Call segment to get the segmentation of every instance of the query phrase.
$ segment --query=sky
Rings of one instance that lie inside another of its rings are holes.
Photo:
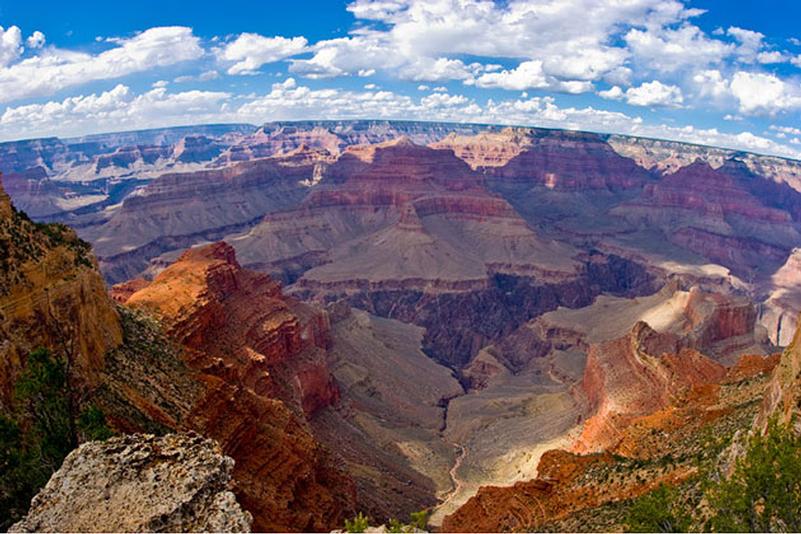
[[[140,0],[134,3],[0,0],[0,141],[205,123],[238,122],[257,124],[277,120],[310,119],[405,119],[508,124],[576,129],[670,139],[801,158],[801,2],[790,0],[415,0],[202,1]]]

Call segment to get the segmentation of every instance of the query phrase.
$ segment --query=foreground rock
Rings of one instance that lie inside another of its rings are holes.
[[[41,532],[45,531],[82,532],[90,531],[127,532],[153,531],[158,532],[250,532],[251,516],[242,509],[229,489],[234,461],[223,454],[215,442],[191,433],[157,437],[150,435],[128,435],[101,442],[86,443],[71,453],[41,492],[33,499],[30,511],[24,519],[11,527],[10,532]]]

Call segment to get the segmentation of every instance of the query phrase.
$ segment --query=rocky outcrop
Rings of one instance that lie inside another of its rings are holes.
[[[563,451],[553,450],[545,453],[540,460],[537,479],[518,483],[510,487],[484,487],[455,513],[444,518],[442,530],[448,532],[490,532],[529,531],[544,523],[562,518],[581,509],[594,507],[612,501],[635,497],[658,487],[660,483],[674,484],[690,475],[688,471],[667,473],[649,480],[631,479],[598,487],[586,482],[592,472],[607,469],[615,463],[613,457],[607,453],[580,456]]]
[[[617,154],[601,136],[591,133],[543,130],[531,132],[531,144],[501,167],[489,168],[487,172],[494,182],[500,185],[511,183],[518,183],[542,186],[548,189],[570,191],[603,190],[623,190],[640,188],[651,179],[650,174],[631,160]]]
[[[726,372],[724,367],[692,349],[677,350],[677,340],[672,336],[659,334],[640,321],[629,335],[619,339],[590,345],[583,379],[580,386],[588,399],[590,412],[594,415],[585,422],[582,433],[574,447],[578,452],[595,452],[609,449],[619,437],[621,430],[632,416],[651,413],[668,406],[682,391],[695,385],[714,382],[722,378]]]
[[[532,144],[532,140],[529,134],[531,130],[522,128],[505,128],[499,132],[486,131],[473,135],[459,135],[453,132],[443,139],[430,145],[433,148],[447,148],[453,150],[456,156],[468,163],[472,169],[487,167],[500,167],[505,165],[512,159],[520,154],[524,149]]]
[[[136,165],[153,165],[160,159],[170,157],[173,149],[169,146],[140,146],[127,146],[121,147],[109,154],[105,154],[97,157],[95,164],[95,171],[99,173],[108,168],[114,168],[127,169]]]
[[[105,442],[87,442],[68,455],[61,467],[33,500],[27,516],[11,527],[9,532],[250,532],[251,516],[241,508],[231,490],[234,460],[224,455],[216,443],[193,434],[171,434],[161,437],[140,434],[112,438]]]
[[[117,282],[133,277],[145,270],[149,259],[169,250],[182,249],[202,240],[216,239],[254,223],[269,212],[294,207],[307,191],[300,182],[313,179],[314,165],[303,159],[291,156],[284,159],[246,162],[220,169],[163,175],[124,200],[121,207],[103,225],[84,228],[81,234],[94,243],[103,272],[110,281]]]
[[[653,292],[655,282],[651,275],[640,265],[615,256],[591,255],[577,273],[560,281],[497,273],[491,277],[485,288],[470,288],[466,291],[433,292],[418,290],[377,290],[358,293],[347,298],[353,305],[378,315],[416,324],[426,328],[423,344],[425,351],[438,361],[455,369],[460,369],[483,347],[508,335],[525,322],[543,313],[561,306],[572,308],[587,306],[601,292],[623,295],[641,295]]]
[[[307,415],[338,400],[338,390],[325,364],[325,349],[329,342],[329,326],[326,314],[282,296],[280,286],[264,274],[243,270],[237,262],[233,248],[221,242],[186,251],[176,262],[157,276],[154,281],[131,294],[125,302],[130,307],[144,309],[158,316],[170,337],[193,351],[195,355],[194,367],[229,377],[260,395],[283,400],[303,407]]]
[[[355,507],[354,486],[327,451],[315,438],[305,420],[339,400],[339,388],[327,368],[325,347],[331,342],[326,314],[283,296],[278,285],[266,275],[241,269],[231,248],[223,242],[189,250],[148,284],[126,298],[126,307],[156,315],[174,346],[147,358],[142,353],[167,342],[144,331],[130,337],[143,339],[142,345],[126,343],[126,352],[112,354],[113,368],[107,375],[108,395],[103,402],[116,427],[138,432],[154,422],[168,428],[194,430],[219,441],[225,453],[236,461],[234,472],[239,500],[254,517],[254,528],[261,530],[322,530],[336,527]]]
[[[773,372],[760,412],[754,423],[754,428],[763,432],[771,419],[776,419],[779,423],[795,425],[796,431],[801,433],[801,394],[801,329],[798,329],[792,342],[783,353],[777,366]]]
[[[77,387],[90,388],[96,386],[104,361],[104,354],[121,343],[122,334],[117,313],[105,293],[104,283],[97,272],[89,245],[79,240],[72,230],[62,225],[37,225],[12,207],[9,196],[0,187],[0,406],[8,407],[16,378],[25,365],[27,355],[37,347],[47,347],[71,361],[79,381]]]
[[[221,153],[224,148],[223,144],[213,139],[200,135],[194,136],[187,136],[182,139],[175,146],[173,150],[172,155],[176,161],[187,163],[196,163],[210,161],[217,157]]]

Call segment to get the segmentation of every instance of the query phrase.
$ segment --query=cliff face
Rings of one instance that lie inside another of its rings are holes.
[[[662,336],[643,323],[638,323],[629,335],[619,339],[590,346],[584,376],[580,386],[587,396],[592,417],[585,422],[581,435],[574,446],[574,450],[584,453],[607,450],[617,443],[623,428],[628,425],[633,417],[648,414],[665,408],[684,391],[694,386],[718,381],[727,373],[724,367],[692,349],[685,349],[670,355],[676,349],[674,340]]]
[[[600,190],[621,190],[641,188],[651,177],[648,172],[633,161],[616,153],[602,137],[594,134],[578,132],[546,132],[532,132],[530,143],[527,147],[501,167],[487,169],[489,174],[498,184],[511,183],[527,183],[533,185],[540,185],[552,190],[573,191]]]
[[[792,342],[783,353],[770,381],[759,415],[755,421],[754,427],[759,430],[765,430],[770,418],[775,418],[782,424],[794,424],[797,432],[801,432],[801,380],[801,329],[798,329]]]
[[[0,341],[0,405],[8,406],[16,377],[23,367],[28,353],[38,347],[47,347],[71,360],[83,388],[97,386],[98,375],[104,364],[104,354],[122,343],[122,334],[117,313],[105,294],[104,284],[98,273],[88,244],[81,242],[69,228],[56,225],[37,225],[12,207],[9,198],[0,185]]]
[[[218,444],[193,434],[171,434],[160,438],[149,435],[131,435],[113,438],[105,442],[91,442],[84,444],[70,454],[42,491],[34,498],[27,516],[11,527],[10,532],[204,532],[250,532],[251,516],[239,506],[230,488],[232,482],[233,460],[222,453]]]
[[[153,282],[133,293],[125,302],[129,307],[145,309],[162,319],[166,334],[193,352],[192,366],[236,381],[261,396],[283,399],[289,403],[303,407],[307,415],[336,401],[339,392],[325,365],[325,349],[329,342],[329,327],[327,315],[282,295],[280,287],[265,274],[243,270],[237,262],[233,248],[223,242],[187,251],[172,265],[159,274]]]
[[[254,516],[254,527],[260,530],[317,530],[335,528],[354,506],[354,487],[311,433],[305,419],[339,399],[339,388],[327,368],[325,347],[330,343],[327,315],[281,295],[280,287],[265,275],[241,269],[231,248],[223,242],[187,251],[151,283],[143,283],[124,299],[128,308],[145,310],[158,318],[166,334],[177,343],[174,354],[161,357],[175,364],[157,363],[155,369],[132,367],[133,358],[114,354],[115,371],[108,376],[110,395],[106,400],[112,414],[120,414],[114,424],[128,430],[139,430],[151,420],[170,428],[191,429],[218,440],[225,452],[236,461],[234,472],[239,499]],[[112,391],[129,391],[121,398]],[[133,405],[133,410],[122,409],[121,405]]]
[[[138,274],[146,268],[149,259],[167,251],[186,248],[199,241],[218,238],[247,226],[266,213],[294,206],[302,199],[307,189],[299,182],[313,179],[314,163],[301,156],[288,156],[284,159],[243,162],[229,167],[186,173],[163,174],[133,195],[128,196],[107,221],[81,230],[82,234],[94,243],[101,267],[107,278],[114,282],[125,280]]]

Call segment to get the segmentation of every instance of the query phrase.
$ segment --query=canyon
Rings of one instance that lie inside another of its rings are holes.
[[[262,125],[215,125],[0,144],[0,169],[6,191],[0,198],[0,241],[7,252],[0,275],[0,404],[13,405],[13,388],[31,350],[42,345],[74,356],[76,382],[119,433],[196,432],[219,443],[221,453],[233,459],[231,490],[258,530],[313,531],[334,529],[361,510],[379,523],[429,509],[431,526],[449,531],[617,528],[615,507],[664,483],[679,486],[694,475],[689,458],[705,447],[699,436],[709,431],[726,434],[764,424],[768,413],[792,414],[797,408],[797,318],[801,305],[797,274],[801,265],[801,162],[666,141],[561,130],[483,125],[389,121],[309,121]]]

